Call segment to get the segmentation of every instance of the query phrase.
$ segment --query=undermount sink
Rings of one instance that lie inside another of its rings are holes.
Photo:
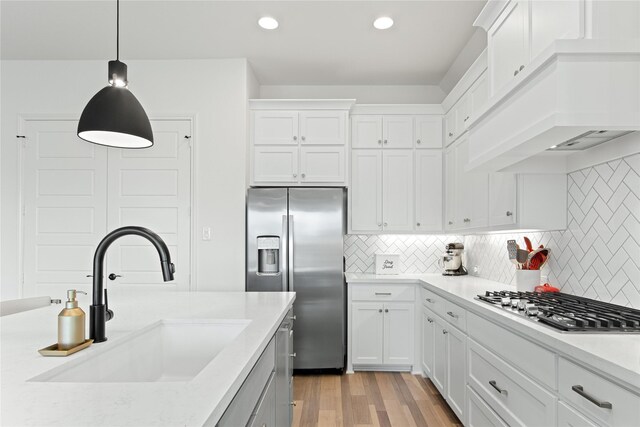
[[[250,321],[246,320],[207,319],[201,320],[168,320],[164,319],[133,333],[110,346],[108,342],[97,346],[105,346],[94,353],[62,365],[31,379],[36,382],[71,382],[94,383],[137,382],[181,382],[191,380],[247,327]]]

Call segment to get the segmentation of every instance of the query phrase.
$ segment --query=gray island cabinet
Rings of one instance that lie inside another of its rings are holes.
[[[239,427],[243,426],[258,427],[279,427],[290,426],[292,421],[292,409],[293,385],[292,381],[293,363],[293,323],[294,317],[291,309],[278,328],[276,333],[269,343],[227,408],[217,425],[219,427]]]

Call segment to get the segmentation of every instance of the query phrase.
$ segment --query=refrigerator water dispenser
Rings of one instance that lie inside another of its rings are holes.
[[[279,266],[280,237],[276,236],[258,236],[257,239],[258,261],[258,265],[257,274],[276,275],[280,273]]]

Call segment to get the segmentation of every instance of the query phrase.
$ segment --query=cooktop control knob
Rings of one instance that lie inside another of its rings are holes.
[[[525,313],[529,316],[537,316],[538,314],[538,309],[536,305],[534,304],[529,303],[525,305]]]
[[[501,297],[501,305],[504,306],[509,306],[511,303],[511,299],[508,297]]]
[[[526,300],[522,299],[518,301],[517,306],[518,310],[524,310],[526,305],[529,302]]]
[[[513,309],[517,309],[518,308],[518,304],[520,300],[516,298],[512,298],[511,301],[511,306]]]

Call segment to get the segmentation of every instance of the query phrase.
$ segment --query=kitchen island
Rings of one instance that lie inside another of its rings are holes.
[[[110,292],[110,308],[114,310],[116,316],[106,324],[108,341],[90,347],[68,357],[42,357],[37,350],[57,342],[57,315],[62,306],[56,305],[0,318],[0,365],[1,407],[0,424],[15,426],[87,426],[129,425],[133,426],[168,425],[174,426],[215,425],[229,405],[274,335],[293,304],[295,293],[189,292],[156,291],[112,288]],[[194,377],[187,381],[137,382],[45,382],[31,380],[72,361],[91,356],[126,339],[132,333],[162,320],[190,320],[244,321],[247,326],[230,342]],[[80,299],[80,306],[87,312],[90,296]]]

